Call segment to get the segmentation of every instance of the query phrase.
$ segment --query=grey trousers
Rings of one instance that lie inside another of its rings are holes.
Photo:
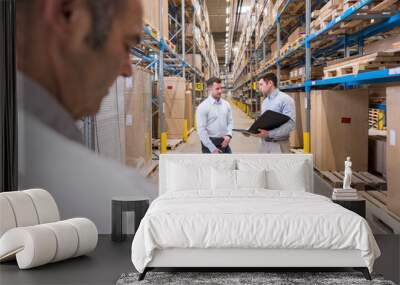
[[[271,142],[263,140],[260,140],[260,143],[257,152],[260,153],[290,153],[289,146],[289,141],[287,140],[288,141]]]

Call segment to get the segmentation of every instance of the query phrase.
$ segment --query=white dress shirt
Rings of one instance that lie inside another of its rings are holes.
[[[101,156],[88,149],[80,143],[82,135],[76,127],[75,122],[66,110],[54,100],[52,95],[37,83],[20,73],[18,77],[17,93],[19,98],[18,123],[18,151],[19,185],[20,189],[43,188],[49,191],[55,199],[64,219],[72,218],[77,216],[86,217],[94,221],[100,234],[111,234],[111,205],[112,197],[128,195],[148,196],[152,200],[158,196],[158,187],[152,184],[136,170]]]
[[[222,99],[217,100],[210,96],[200,104],[197,109],[196,114],[196,119],[197,129],[201,142],[212,152],[217,149],[215,145],[211,142],[210,137],[223,137],[227,135],[232,136],[233,123],[232,112],[230,105],[226,100]]]
[[[291,118],[288,122],[277,128],[268,132],[268,137],[264,140],[269,141],[285,141],[289,139],[290,133],[295,126],[296,115],[295,104],[293,98],[278,89],[277,88],[274,92],[264,99],[261,109],[262,114],[268,110],[271,110],[285,115]]]

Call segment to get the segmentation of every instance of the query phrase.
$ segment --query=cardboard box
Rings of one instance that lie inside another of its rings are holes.
[[[186,54],[185,58],[188,64],[192,65],[193,66],[199,70],[201,73],[202,71],[202,59],[200,54]]]
[[[179,139],[183,138],[183,134],[184,124],[185,119],[181,119],[165,118],[165,128],[167,132],[168,136],[168,139]]]
[[[373,173],[375,172],[379,173],[383,176],[385,177],[386,175],[386,140],[379,137],[371,137],[369,138],[368,147],[368,170]]]
[[[192,91],[186,91],[185,98],[185,119],[189,120],[188,121],[188,130],[190,130],[193,126],[194,119],[192,118],[194,117],[193,110],[193,104],[192,95]]]
[[[186,36],[190,38],[193,37],[193,23],[187,23],[185,27],[185,30]]]
[[[293,98],[295,102],[296,112],[296,125],[294,130],[290,133],[289,142],[290,147],[295,148],[303,148],[303,133],[305,129],[306,125],[305,100],[306,96],[304,92],[292,92],[294,93],[289,93],[287,94]]]
[[[332,90],[320,91],[313,91],[311,94],[311,150],[314,155],[315,162],[314,166],[321,170],[340,171],[344,171],[344,162],[347,156],[350,156],[353,163],[352,168],[355,171],[367,171],[368,165],[368,89],[359,89],[355,90],[337,91]]]
[[[176,99],[170,100],[172,99],[166,99],[164,102],[164,112],[165,118],[169,118],[184,119],[185,117],[185,99]]]
[[[272,58],[274,58],[278,57],[277,43],[275,40],[271,45],[271,50]]]
[[[163,38],[165,39],[169,39],[169,25],[168,8],[168,0],[163,0],[163,18],[162,22],[163,28]],[[156,13],[158,12],[159,14],[159,11],[155,11]],[[159,0],[155,1],[157,2]],[[151,2],[153,1],[148,1]]]
[[[159,0],[147,1],[149,0],[142,0],[143,13],[143,17],[144,23],[150,25],[151,27],[159,32],[160,30],[160,11]],[[163,18],[162,22],[163,26],[163,35],[164,39],[169,39],[168,32],[169,34],[168,15],[168,0],[163,0]]]
[[[186,83],[185,79],[182,77],[164,77],[164,96],[165,100],[175,100],[180,99],[185,100]]]
[[[285,69],[282,69],[280,73],[280,79],[281,81],[285,81],[290,79],[290,74],[289,70]]]
[[[388,196],[388,203],[387,205],[388,209],[400,217],[400,145],[400,114],[399,110],[400,102],[400,86],[387,87],[386,101],[387,103],[387,127],[388,131],[387,142],[387,174]]]
[[[124,93],[125,101],[125,134],[126,164],[132,166],[136,166],[139,161],[149,162],[152,158],[152,118],[151,114],[152,110],[152,75],[148,72],[134,66],[133,79],[134,84],[126,84]]]
[[[159,1],[154,1],[142,0],[143,14],[143,19],[144,23],[149,25],[154,29],[158,31],[159,31],[160,25],[159,19],[159,15],[156,15],[157,11],[159,14]]]

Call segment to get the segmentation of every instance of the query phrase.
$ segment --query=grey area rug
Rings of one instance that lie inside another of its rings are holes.
[[[138,273],[133,273],[123,274],[117,282],[117,285],[136,285],[157,284],[161,285],[165,284],[178,285],[192,284],[235,285],[257,284],[278,285],[316,284],[333,285],[356,285],[360,284],[387,285],[396,285],[393,282],[385,280],[380,276],[372,275],[373,281],[366,280],[361,273],[355,272],[323,272],[319,273],[305,272],[290,272],[286,273],[282,272],[277,273],[271,272],[261,273],[263,272],[209,272],[177,272],[173,273],[169,272],[148,272],[144,280],[138,282]]]

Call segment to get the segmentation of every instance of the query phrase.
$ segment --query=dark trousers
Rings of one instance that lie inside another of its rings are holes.
[[[231,149],[229,145],[225,148],[222,148],[222,143],[224,140],[224,138],[214,137],[210,137],[211,142],[219,149],[223,152],[221,153],[230,154],[232,153]],[[202,143],[201,142],[202,148],[202,153],[211,153],[209,149]]]

